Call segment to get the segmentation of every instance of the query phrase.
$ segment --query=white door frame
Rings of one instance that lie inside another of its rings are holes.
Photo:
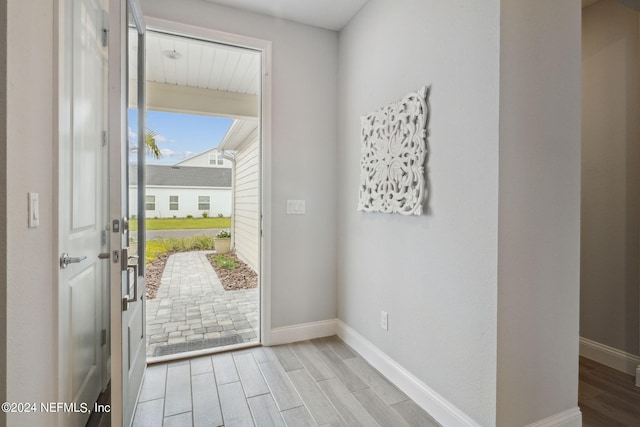
[[[272,345],[271,331],[271,189],[271,55],[272,42],[268,41],[219,31],[151,17],[145,17],[148,29],[182,36],[202,39],[216,43],[232,45],[247,48],[261,52],[261,90],[260,123],[261,134],[260,153],[261,184],[260,189],[262,223],[261,227],[262,235],[260,242],[260,325],[261,343],[266,346]]]
[[[126,111],[121,107],[127,104],[125,87],[127,75],[126,62],[121,59],[126,53],[126,36],[121,30],[122,22],[126,22],[126,0],[110,0],[109,17],[109,88],[108,92],[109,100],[109,118],[108,127],[109,139],[113,141],[125,141]],[[120,286],[111,286],[110,298],[111,338],[111,388],[112,392],[111,425],[117,427],[122,425],[123,415],[122,402],[116,402],[115,399],[121,399],[123,386],[122,375],[123,368],[121,357],[112,356],[122,354],[121,319],[121,304],[112,303],[121,300],[121,291]],[[120,188],[125,180],[119,162],[110,162],[109,167],[110,187]],[[109,218],[120,217],[119,208],[123,200],[113,200],[113,192],[110,191],[109,208]],[[118,254],[121,248],[121,239],[113,237],[113,230],[110,230],[110,252],[113,257],[114,244],[118,246]],[[110,276],[121,277],[121,269],[119,264],[115,265],[110,261]],[[110,144],[110,159],[114,157],[111,151],[123,149],[122,144]],[[113,206],[118,207],[118,212],[114,212]],[[119,102],[112,101],[119,96]]]
[[[109,178],[110,262],[111,286],[110,291],[111,341],[111,426],[129,425],[133,419],[137,400],[146,365],[144,346],[144,278],[138,270],[134,270],[135,289],[133,298],[130,298],[130,269],[129,256],[125,249],[129,246],[126,217],[128,198],[128,147],[127,116],[129,79],[128,72],[128,12],[130,7],[137,25],[143,29],[141,11],[137,0],[110,0],[109,31],[109,116],[108,121],[109,143]],[[125,347],[123,340],[123,327],[131,328],[131,321],[135,321],[140,318],[140,331],[135,326],[129,332],[129,341]],[[138,138],[139,143],[143,143],[142,138]],[[143,124],[139,124],[139,129],[143,128]]]

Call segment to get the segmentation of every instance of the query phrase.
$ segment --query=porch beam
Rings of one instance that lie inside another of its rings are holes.
[[[256,95],[241,94],[229,92],[154,82],[147,82],[147,109],[151,110],[224,117],[239,118],[257,118],[259,110],[259,101]],[[135,94],[130,94],[129,105],[136,105]]]

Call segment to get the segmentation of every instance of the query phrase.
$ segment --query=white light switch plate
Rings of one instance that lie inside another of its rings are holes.
[[[292,215],[304,215],[306,211],[306,205],[305,200],[287,200],[287,214]]]
[[[39,226],[39,197],[38,193],[28,193],[28,228],[35,228]]]

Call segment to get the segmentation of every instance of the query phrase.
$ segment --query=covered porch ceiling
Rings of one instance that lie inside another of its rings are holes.
[[[260,56],[259,52],[211,42],[152,31],[148,31],[146,36],[147,66],[146,72],[147,106],[149,110],[234,118],[235,119],[256,120],[259,113]],[[137,48],[137,39],[132,36],[129,69],[129,76],[136,76],[137,62],[135,52]],[[137,102],[135,94],[130,94],[130,106]]]

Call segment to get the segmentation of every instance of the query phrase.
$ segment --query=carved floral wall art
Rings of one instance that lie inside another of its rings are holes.
[[[425,86],[417,92],[409,94],[399,101],[361,118],[361,150],[359,198],[358,211],[370,212],[397,213],[405,215],[421,215],[426,195],[425,163],[427,156],[427,146],[429,111],[429,87]]]

